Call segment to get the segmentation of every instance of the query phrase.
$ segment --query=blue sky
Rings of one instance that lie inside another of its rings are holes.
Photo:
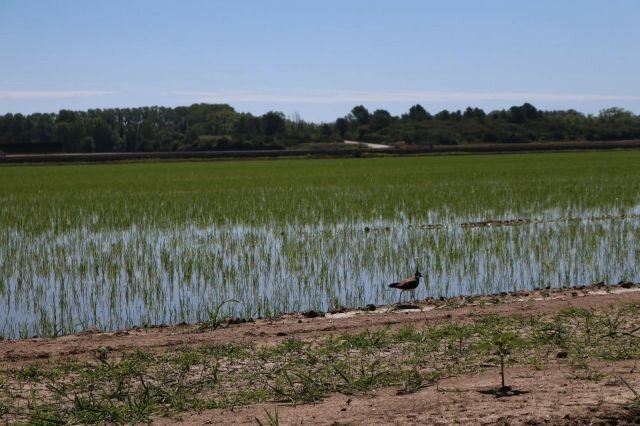
[[[431,112],[475,106],[490,110],[528,102],[545,109],[574,108],[590,114],[609,106],[620,106],[640,114],[640,3],[636,0],[544,0],[528,1],[500,0],[420,1],[246,0],[242,1],[148,0],[70,1],[0,0],[0,112],[55,112],[62,108],[77,109],[157,105],[174,106],[198,102],[229,103],[239,110],[260,114],[273,109],[289,115],[297,113],[308,121],[328,121],[347,114],[354,105],[363,104],[372,110],[382,108],[399,115],[417,102]]]

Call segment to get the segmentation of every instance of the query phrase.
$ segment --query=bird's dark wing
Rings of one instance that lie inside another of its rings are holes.
[[[403,290],[412,290],[416,288],[420,282],[414,277],[410,278],[407,278],[398,283],[393,287]]]
[[[389,287],[395,288],[399,288],[401,289],[407,287],[411,288],[413,286],[417,286],[417,282],[414,274],[403,279],[399,282],[397,282],[389,284]]]
[[[405,278],[401,281],[400,282],[401,286],[403,284],[407,284],[416,280],[415,276],[412,275]]]

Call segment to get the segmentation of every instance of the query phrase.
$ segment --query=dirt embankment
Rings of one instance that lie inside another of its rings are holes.
[[[302,150],[304,149],[247,151],[192,151],[170,152],[127,152],[105,153],[62,153],[40,154],[16,154],[0,156],[0,164],[47,163],[102,162],[140,160],[191,160],[240,159],[314,157],[351,157],[372,154],[397,155],[452,154],[459,153],[504,153],[601,150],[620,149],[635,149],[640,148],[640,140],[623,140],[619,141],[594,141],[507,143],[484,144],[440,145],[408,145],[384,148],[378,144],[366,144],[374,147],[361,148],[354,144],[354,149]]]
[[[256,418],[268,425],[268,417],[277,415],[281,424],[496,424],[640,424],[637,412],[624,407],[634,396],[630,388],[613,378],[623,376],[636,389],[640,388],[640,374],[635,360],[599,361],[589,368],[597,368],[601,380],[583,379],[562,359],[553,359],[543,366],[519,365],[510,369],[511,384],[525,392],[519,395],[499,398],[483,391],[496,386],[496,365],[490,366],[474,374],[466,373],[443,378],[419,391],[405,395],[398,394],[397,387],[379,388],[356,395],[332,394],[318,403],[297,405],[273,403],[262,403],[233,408],[206,410],[196,413],[183,413],[174,417],[154,419],[160,424],[183,422],[190,424],[256,424]],[[397,309],[393,306],[326,314],[313,313],[284,315],[272,320],[261,319],[254,322],[207,330],[195,325],[130,330],[108,333],[93,331],[57,338],[36,338],[16,341],[0,340],[0,369],[15,368],[34,363],[52,364],[67,358],[93,359],[98,351],[106,349],[114,353],[138,350],[156,353],[169,352],[178,347],[217,343],[248,342],[263,346],[276,345],[292,337],[304,340],[328,338],[332,336],[384,329],[397,330],[408,325],[423,329],[449,323],[470,323],[489,316],[537,315],[542,317],[556,314],[565,308],[608,309],[633,303],[640,304],[640,285],[631,284],[624,287],[599,285],[577,289],[546,290],[418,303],[419,309]]]

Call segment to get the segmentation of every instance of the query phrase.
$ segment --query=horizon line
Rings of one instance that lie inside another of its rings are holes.
[[[593,93],[511,92],[426,91],[414,90],[386,91],[341,91],[299,90],[284,89],[272,91],[251,90],[235,91],[179,90],[159,93],[171,96],[196,98],[200,101],[216,103],[246,102],[265,103],[321,103],[374,102],[429,102],[470,101],[563,101],[586,102],[609,101],[640,101],[640,95],[599,94]],[[98,97],[127,94],[126,92],[109,90],[0,90],[0,99],[11,99],[20,100],[73,98],[82,97]]]

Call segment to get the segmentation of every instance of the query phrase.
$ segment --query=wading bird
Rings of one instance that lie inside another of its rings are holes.
[[[394,288],[401,290],[401,291],[398,303],[401,301],[402,295],[405,291],[410,291],[412,296],[412,300],[416,301],[415,300],[415,290],[419,284],[420,279],[422,275],[417,268],[415,274],[404,279],[399,282],[389,284],[389,287]]]

